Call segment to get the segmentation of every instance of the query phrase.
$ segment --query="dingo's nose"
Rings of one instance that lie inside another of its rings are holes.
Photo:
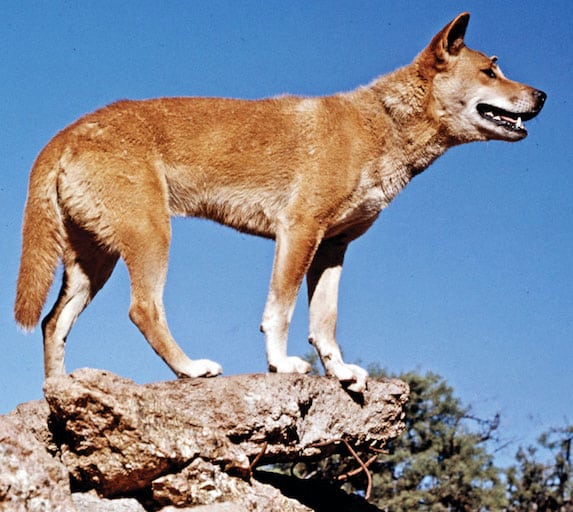
[[[536,111],[540,111],[542,108],[544,104],[547,97],[546,93],[540,90],[534,90],[533,93],[534,99],[535,97],[537,101],[535,109]]]

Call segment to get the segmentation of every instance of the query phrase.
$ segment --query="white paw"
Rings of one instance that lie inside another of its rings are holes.
[[[367,384],[368,372],[359,366],[345,363],[338,363],[340,364],[333,365],[328,369],[328,373],[338,379],[343,384],[345,388],[352,392],[358,393],[362,393],[366,390]]]
[[[269,363],[269,369],[271,372],[284,373],[292,373],[303,374],[311,372],[311,365],[307,362],[298,357],[294,356],[292,357],[287,357],[273,363]]]
[[[207,359],[202,359],[198,360],[189,360],[176,372],[179,377],[188,377],[192,378],[201,377],[214,377],[222,373],[222,367],[217,363]]]

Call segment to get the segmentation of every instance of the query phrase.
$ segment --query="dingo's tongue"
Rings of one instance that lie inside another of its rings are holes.
[[[499,118],[503,121],[514,124],[516,128],[522,128],[523,124],[522,119],[519,115],[516,121],[515,118],[504,116],[495,116],[495,118]]]

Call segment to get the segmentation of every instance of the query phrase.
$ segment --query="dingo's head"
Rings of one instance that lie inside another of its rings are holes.
[[[537,115],[543,107],[546,97],[545,93],[529,86],[507,79],[498,66],[496,57],[489,57],[479,52],[469,49],[464,43],[464,37],[469,19],[469,13],[463,13],[458,16],[435,36],[430,44],[417,59],[420,75],[432,82],[431,108],[440,125],[450,138],[459,143],[493,139],[507,141],[517,141],[527,137],[527,132],[524,123]]]

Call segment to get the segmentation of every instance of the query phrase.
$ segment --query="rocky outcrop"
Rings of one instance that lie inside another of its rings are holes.
[[[347,444],[360,451],[380,447],[403,431],[402,411],[408,392],[407,385],[398,380],[371,381],[364,395],[351,396],[334,380],[322,377],[268,374],[182,380],[140,385],[107,372],[85,369],[68,376],[46,381],[45,400],[21,405],[9,415],[0,418],[0,510],[21,511],[161,511],[188,510],[208,512],[243,511],[287,512],[333,510],[327,503],[335,502],[339,510],[376,510],[359,497],[348,495],[328,482],[297,481],[294,477],[254,469],[260,466],[328,456]]]
[[[68,472],[58,459],[53,457],[48,450],[50,436],[47,428],[48,406],[41,402],[32,402],[21,406],[13,413],[0,419],[0,510],[13,511],[40,510],[59,512],[74,510],[69,487]]]

